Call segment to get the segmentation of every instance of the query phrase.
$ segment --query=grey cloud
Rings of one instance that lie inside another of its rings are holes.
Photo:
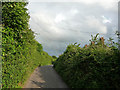
[[[116,15],[117,11],[116,10],[104,9],[105,8],[98,4],[90,5],[86,5],[83,3],[47,3],[33,2],[35,3],[31,3],[28,7],[30,14],[31,17],[30,22],[30,26],[32,30],[41,35],[36,35],[36,40],[40,42],[43,46],[45,51],[46,51],[51,55],[55,55],[57,56],[63,52],[68,44],[77,42],[82,44],[80,45],[83,46],[89,43],[89,40],[91,36],[91,34],[102,33],[100,34],[106,37],[106,38],[111,36],[114,37],[116,36],[114,35],[112,35],[114,31],[114,29],[112,28],[116,27],[117,29],[117,19]],[[61,20],[63,21],[57,23],[54,21],[56,16],[59,14],[61,14],[64,16],[64,20]],[[112,19],[112,23],[105,23],[107,24],[102,23],[103,20],[102,15],[103,15],[108,18],[110,18]],[[107,33],[104,32],[103,29],[107,29]],[[76,11],[72,13],[71,10],[78,10]]]

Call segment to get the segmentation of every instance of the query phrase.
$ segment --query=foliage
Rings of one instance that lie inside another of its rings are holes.
[[[34,33],[29,27],[28,22],[30,17],[27,12],[27,8],[24,7],[28,4],[25,2],[2,2],[2,22],[3,26],[2,35],[2,72],[2,88],[18,88],[22,85],[23,85],[27,78],[33,71],[36,67],[43,65],[46,65],[51,64],[52,58],[47,53],[42,50],[42,45],[37,42],[34,38]]]
[[[100,33],[96,34],[96,36],[91,35],[92,39],[88,41],[92,42],[97,43],[98,39],[97,41],[98,38],[97,38],[99,34]]]
[[[120,67],[119,63],[120,63],[119,59],[120,51],[115,46],[109,47],[107,45],[99,43],[100,41],[101,43],[100,38],[95,37],[95,38],[96,39],[92,38],[91,42],[94,41],[97,43],[93,45],[91,43],[86,47],[84,47],[82,48],[77,45],[72,45],[72,44],[68,46],[65,52],[55,61],[54,66],[55,70],[60,74],[63,79],[68,85],[69,87],[74,88],[119,88],[120,86],[120,82],[119,84],[120,78],[119,78],[120,76],[119,71]]]
[[[43,48],[41,44],[39,42],[37,45],[37,51],[40,52],[44,49]]]
[[[57,57],[53,55],[52,58],[57,59]]]
[[[57,59],[57,57],[53,55],[52,58],[53,58],[52,63],[53,65],[54,63]]]

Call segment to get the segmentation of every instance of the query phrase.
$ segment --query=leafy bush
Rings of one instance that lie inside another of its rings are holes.
[[[3,27],[2,34],[2,88],[17,88],[22,87],[22,86],[29,76],[34,70],[37,67],[42,65],[46,65],[51,64],[52,58],[52,57],[42,50],[42,45],[37,42],[34,38],[34,33],[29,27],[28,22],[30,17],[29,16],[25,7],[28,4],[25,2],[2,2],[2,23]]]
[[[44,49],[43,48],[41,44],[39,42],[37,45],[37,51],[40,52]]]
[[[94,36],[96,37],[92,37],[92,39],[90,45],[86,45],[86,46],[82,48],[78,46],[80,45],[72,45],[72,44],[68,46],[65,52],[55,61],[54,66],[55,70],[60,74],[63,79],[68,85],[69,87],[74,88],[119,88],[120,86],[119,80],[120,82],[120,76],[119,71],[120,67],[119,63],[119,57],[120,53],[117,47],[113,46],[112,47],[108,47],[103,41],[104,38],[97,38],[98,35]]]
[[[57,59],[57,57],[56,56],[52,56],[52,58]]]

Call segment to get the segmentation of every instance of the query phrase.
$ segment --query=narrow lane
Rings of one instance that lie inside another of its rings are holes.
[[[27,81],[23,88],[69,88],[67,86],[61,78],[54,69],[52,65],[48,65],[50,66],[42,66],[35,69],[35,70]]]

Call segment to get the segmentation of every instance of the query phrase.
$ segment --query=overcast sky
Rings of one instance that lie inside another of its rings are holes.
[[[30,27],[35,33],[39,33],[36,35],[36,40],[39,42],[43,45],[43,49],[50,55],[54,55],[58,56],[64,52],[68,44],[69,44],[77,42],[81,44],[81,48],[82,47],[86,44],[88,44],[91,37],[91,33],[93,35],[95,35],[100,32],[100,36],[104,36],[107,42],[107,40],[110,36],[111,37],[115,39],[116,42],[117,40],[116,35],[114,34],[117,29],[118,31],[118,0],[68,0],[63,0],[61,3],[60,0],[50,0],[52,1],[42,0],[29,0],[28,9],[29,9],[30,21]]]

